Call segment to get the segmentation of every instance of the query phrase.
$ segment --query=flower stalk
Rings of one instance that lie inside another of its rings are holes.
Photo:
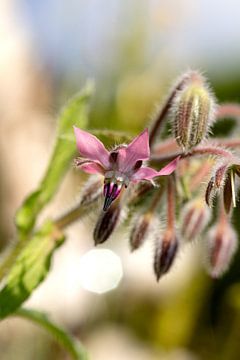
[[[167,273],[171,267],[175,259],[179,245],[179,241],[177,235],[176,236],[175,221],[175,184],[172,176],[168,178],[167,189],[167,223],[165,231],[161,234],[156,236],[155,242],[154,267],[154,271],[158,282],[161,276]]]

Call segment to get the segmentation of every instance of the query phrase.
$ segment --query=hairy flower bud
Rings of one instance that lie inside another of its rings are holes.
[[[131,250],[133,251],[139,248],[144,242],[148,235],[151,222],[152,218],[152,214],[146,213],[139,217],[138,218],[135,223],[132,229],[130,236],[130,242]]]
[[[172,265],[176,255],[178,249],[179,243],[178,239],[176,236],[175,232],[170,230],[166,230],[160,238],[159,236],[156,240],[156,244],[154,258],[154,271],[158,282],[160,278],[160,277],[166,273],[167,273],[170,268]]]
[[[213,199],[217,192],[222,189],[224,204],[225,210],[228,214],[230,211],[232,203],[234,208],[236,206],[236,202],[235,183],[234,179],[235,175],[238,175],[237,171],[238,167],[238,164],[235,164],[236,159],[230,159],[221,165],[217,164],[217,166],[213,173],[213,175],[208,183],[205,195],[206,204],[210,205]]]
[[[197,145],[204,139],[207,134],[209,126],[213,120],[215,104],[214,106],[214,98],[206,83],[204,78],[196,72],[192,74],[191,82],[186,84],[178,93],[173,103],[172,111],[173,121],[173,130],[176,141],[184,150],[188,150]]]
[[[208,206],[210,206],[218,190],[224,187],[225,182],[227,178],[228,172],[228,166],[225,162],[224,164],[217,164],[216,168],[214,169],[213,174],[207,186],[205,196],[205,200]]]
[[[211,228],[206,235],[206,242],[208,254],[208,261],[207,266],[208,270],[212,277],[217,278],[223,274],[227,270],[232,259],[236,251],[237,247],[237,235],[235,231],[231,225],[227,222],[219,222],[219,223]]]
[[[210,219],[210,212],[209,208],[205,205],[204,201],[200,198],[198,198],[185,205],[183,209],[182,221],[182,225],[181,232],[185,239],[189,241],[194,239],[201,234]]]
[[[121,205],[117,202],[116,204],[116,202],[112,204],[112,205],[107,211],[103,211],[100,216],[95,227],[93,236],[94,236],[95,245],[101,244],[107,240],[119,222],[120,218],[121,209]]]

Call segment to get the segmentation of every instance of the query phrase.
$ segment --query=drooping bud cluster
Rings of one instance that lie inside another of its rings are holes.
[[[192,72],[190,77],[191,81],[186,82],[184,87],[179,91],[173,102],[172,107],[173,131],[175,138],[180,147],[187,151],[199,144],[207,135],[209,127],[214,119],[215,105],[214,97],[208,87],[204,78],[198,72]]]
[[[221,111],[215,111],[215,99],[206,82],[204,77],[194,70],[183,75],[167,97],[164,105],[158,109],[157,117],[150,127],[150,135],[147,128],[127,145],[121,144],[116,146],[111,150],[106,149],[105,145],[92,134],[75,127],[77,146],[81,157],[76,162],[77,167],[90,174],[98,174],[103,177],[103,181],[90,182],[83,190],[80,205],[89,207],[100,198],[103,207],[94,230],[95,245],[101,244],[108,239],[123,219],[123,209],[129,215],[126,220],[129,231],[130,246],[132,251],[141,247],[145,241],[151,238],[155,239],[155,247],[153,267],[157,280],[167,273],[174,263],[182,239],[189,241],[199,238],[206,241],[209,261],[208,268],[213,277],[217,277],[226,270],[236,249],[237,236],[229,220],[232,213],[231,208],[236,206],[239,181],[235,183],[235,176],[240,178],[240,160],[236,150],[240,145],[240,138],[233,138],[227,142],[223,138],[206,139],[210,127],[217,116],[222,117],[226,107],[218,107]],[[172,116],[174,139],[167,138],[164,143],[157,143],[164,119]],[[206,229],[210,221],[215,219],[209,206],[217,193],[221,201],[221,216],[206,234]],[[164,229],[161,223],[162,219],[166,219],[166,225]],[[227,108],[227,113],[233,110],[232,106]],[[236,112],[240,113],[240,105]],[[166,199],[166,207],[162,199]],[[77,210],[72,218],[76,218]],[[236,152],[231,152],[234,146]],[[204,189],[206,189],[204,202]]]

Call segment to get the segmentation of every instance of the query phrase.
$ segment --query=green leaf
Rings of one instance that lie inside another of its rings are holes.
[[[44,280],[50,268],[51,260],[54,250],[62,244],[64,240],[64,236],[52,222],[48,221],[43,226],[24,247],[21,251],[14,264],[11,268],[3,288],[0,292],[0,320],[16,310],[30,295],[35,288]]]
[[[87,360],[88,358],[86,351],[78,340],[70,335],[64,330],[49,320],[46,314],[33,310],[20,308],[12,315],[21,317],[29,320],[39,325],[48,331],[57,341],[61,345],[67,350],[74,360]]]
[[[69,141],[69,137],[73,134],[73,125],[83,128],[86,128],[88,119],[88,110],[90,97],[93,91],[93,87],[92,84],[88,83],[83,90],[70,100],[61,113],[58,126],[57,139],[47,170],[38,188],[26,198],[21,208],[17,211],[15,221],[19,234],[20,241],[26,238],[33,228],[38,214],[42,209],[51,199],[55,193],[70,165],[76,151],[76,146],[75,142]]]

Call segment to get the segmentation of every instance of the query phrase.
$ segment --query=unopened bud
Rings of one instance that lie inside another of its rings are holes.
[[[228,167],[225,163],[224,165],[218,167],[215,173],[215,185],[217,188],[221,188],[223,185],[225,181],[226,176]]]
[[[214,177],[211,177],[210,181],[208,183],[205,194],[205,200],[208,206],[210,206],[212,202],[212,200],[216,192],[215,183]]]
[[[113,231],[116,227],[120,219],[121,208],[120,204],[115,202],[112,205],[107,211],[103,211],[100,216],[95,227],[93,236],[94,236],[95,245],[101,244],[102,243],[106,241],[112,233]]]
[[[211,205],[213,199],[217,193],[220,189],[223,189],[224,197],[224,203],[226,211],[229,212],[230,210],[232,199],[232,187],[230,175],[231,168],[231,164],[229,163],[225,163],[220,165],[217,164],[217,166],[213,173],[213,175],[208,183],[205,195],[205,198],[207,205]]]
[[[183,149],[188,150],[197,145],[206,137],[209,128],[214,116],[214,98],[205,82],[205,79],[197,72],[192,75],[190,83],[186,83],[182,90],[179,91],[173,103],[173,129],[175,138],[177,142]]]
[[[207,266],[208,270],[212,277],[217,278],[223,274],[227,270],[232,259],[236,251],[237,247],[237,235],[235,231],[232,226],[228,223],[220,223],[220,222],[210,229],[206,235],[206,242],[208,254],[208,261]]]
[[[174,232],[170,230],[166,230],[163,235],[159,238],[157,239],[156,244],[154,259],[154,271],[158,282],[160,278],[160,277],[169,271],[169,270],[172,265],[176,255],[178,249],[179,243],[175,233]]]
[[[134,225],[130,235],[130,242],[131,250],[133,251],[137,249],[143,244],[146,239],[148,235],[151,222],[152,218],[152,214],[147,213],[139,217]]]
[[[210,211],[211,210],[207,207],[202,199],[195,199],[189,203],[183,208],[182,223],[182,227],[181,232],[185,239],[189,241],[194,239],[201,234],[204,229],[209,221],[211,216]]]

